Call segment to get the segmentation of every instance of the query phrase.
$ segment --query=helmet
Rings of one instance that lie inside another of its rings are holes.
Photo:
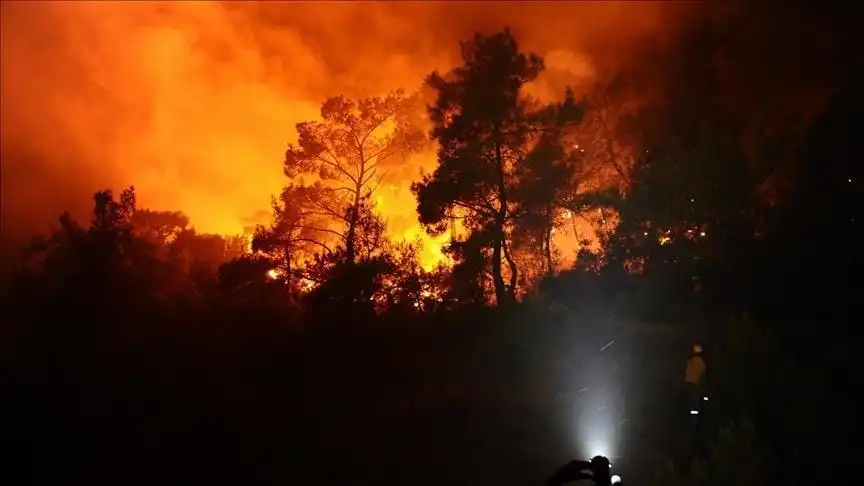
[[[703,349],[700,344],[694,344],[693,348],[693,352],[694,354],[698,354],[702,353]]]

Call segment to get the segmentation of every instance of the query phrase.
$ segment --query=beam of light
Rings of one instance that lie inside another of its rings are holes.
[[[610,479],[611,484],[616,485],[614,484],[619,484],[623,481],[622,480],[620,476],[616,474],[617,475],[612,475]]]
[[[704,396],[703,399],[703,401],[708,401],[708,397],[706,396]]]
[[[604,394],[601,388],[590,392],[585,393],[573,424],[575,443],[577,455],[588,458],[599,456],[610,458],[615,457],[618,426],[620,422],[615,415],[615,407],[608,407],[604,399],[601,404],[591,403],[596,399],[603,399]]]
[[[693,415],[698,415],[699,413],[699,411],[697,410],[690,410],[690,414]]]
[[[598,436],[594,441],[588,443],[586,448],[588,452],[588,457],[592,457],[601,456],[608,458],[611,454],[611,449],[609,445],[608,441],[603,438]]]
[[[584,367],[575,378],[581,381],[574,389],[575,393],[573,397],[576,402],[571,410],[569,426],[574,456],[586,458],[602,456],[612,460],[620,455],[624,438],[621,434],[626,428],[626,402],[622,393],[620,353],[624,351],[619,340],[609,339],[614,336],[608,336],[604,339],[599,340],[587,349],[588,353]]]

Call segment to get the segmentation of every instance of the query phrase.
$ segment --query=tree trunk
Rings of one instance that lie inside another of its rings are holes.
[[[356,257],[355,258],[356,251],[355,245],[356,235],[356,229],[358,220],[360,199],[360,193],[361,189],[359,187],[355,193],[354,201],[349,211],[348,229],[346,239],[346,261],[350,264],[354,264]]]
[[[552,232],[554,228],[553,224],[554,218],[550,217],[555,209],[548,206],[547,211],[547,223],[544,231],[543,244],[544,257],[546,261],[546,273],[551,275],[554,270],[554,262],[552,256]]]
[[[509,296],[502,275],[502,264],[503,232],[497,224],[496,225],[493,245],[492,264],[492,273],[496,298],[496,304],[499,306],[508,301]]]
[[[356,235],[356,229],[359,217],[359,206],[363,187],[362,184],[365,171],[365,157],[362,145],[358,147],[360,160],[359,176],[356,183],[353,203],[350,210],[346,243],[346,259],[347,263],[351,264],[355,263],[356,256],[356,249],[355,245]]]
[[[554,265],[552,257],[551,242],[551,235],[552,231],[551,227],[546,227],[548,228],[544,231],[543,246],[544,257],[546,265],[545,273],[550,275],[553,273]]]
[[[511,300],[515,291],[515,280],[517,270],[515,264],[506,249],[504,226],[506,222],[507,210],[507,199],[502,150],[500,140],[500,130],[497,126],[494,131],[495,147],[495,158],[498,175],[498,186],[499,206],[495,221],[495,229],[492,268],[496,294],[496,302],[499,306]],[[511,282],[514,286],[508,291],[503,280],[501,263],[502,249],[511,269]]]
[[[518,267],[509,250],[502,230],[502,245],[505,258],[507,260],[510,270],[510,282],[508,292],[508,296],[510,300],[515,300],[518,275]]]
[[[285,260],[286,268],[285,277],[289,284],[293,281],[294,277],[293,272],[293,267],[291,263],[291,252],[286,252],[287,256]]]

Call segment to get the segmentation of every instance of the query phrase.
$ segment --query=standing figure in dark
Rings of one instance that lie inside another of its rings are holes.
[[[705,362],[702,356],[702,347],[698,344],[694,344],[692,354],[689,358],[685,370],[685,384],[689,410],[691,415],[698,415],[703,399],[707,398],[704,388],[705,375],[707,370]]]

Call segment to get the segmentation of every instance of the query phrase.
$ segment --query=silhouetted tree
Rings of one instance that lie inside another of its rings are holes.
[[[567,217],[578,203],[580,212],[586,210],[591,204],[584,195],[576,195],[577,185],[576,174],[583,170],[582,165],[585,160],[580,150],[566,147],[566,131],[581,120],[583,108],[573,102],[572,94],[568,91],[562,105],[552,104],[533,114],[531,121],[539,125],[532,142],[535,144],[513,171],[518,182],[514,190],[515,216],[512,234],[515,248],[526,247],[531,254],[540,256],[543,263],[542,274],[551,274],[557,267],[557,250],[553,243],[553,233],[566,223]]]
[[[267,258],[259,255],[244,255],[218,266],[219,290],[225,293],[242,294],[246,295],[245,299],[260,293],[262,288],[269,283],[272,279],[268,277],[268,271],[274,268],[274,263]]]
[[[36,293],[30,303],[34,305],[48,305],[47,311],[36,313],[37,328],[44,325],[80,339],[107,342],[112,338],[129,337],[135,322],[147,315],[158,314],[169,309],[169,302],[184,291],[174,278],[169,263],[160,257],[157,244],[135,236],[132,223],[136,210],[134,189],[130,187],[121,193],[118,201],[110,191],[99,191],[94,197],[94,208],[90,227],[85,229],[65,213],[60,219],[60,227],[31,248],[31,269],[41,283],[31,289]],[[134,319],[118,319],[118,313],[137,313]],[[65,322],[61,331],[56,327],[58,322]]]
[[[454,264],[451,269],[450,285],[447,294],[447,301],[459,306],[468,304],[485,303],[488,289],[486,275],[489,270],[489,260],[483,251],[489,246],[488,234],[482,230],[477,230],[469,234],[467,238],[452,241],[446,250],[454,259]]]
[[[515,298],[519,276],[519,271],[510,240],[517,214],[519,185],[518,169],[525,161],[538,134],[549,124],[563,124],[581,115],[570,93],[562,104],[554,107],[542,106],[524,96],[520,91],[525,84],[535,80],[544,67],[538,55],[521,53],[513,35],[507,30],[491,36],[476,35],[471,41],[462,43],[463,64],[445,77],[436,72],[427,77],[427,82],[437,93],[436,103],[428,109],[433,126],[432,136],[438,143],[438,165],[434,173],[411,187],[417,197],[420,220],[431,234],[441,234],[453,220],[459,220],[474,236],[476,242],[482,241],[481,247],[490,250],[491,277],[497,302],[502,304]],[[501,260],[507,260],[509,283],[505,283]],[[544,179],[533,183],[554,185],[562,181]],[[546,156],[560,154],[545,152]]]
[[[307,186],[294,184],[290,184],[284,188],[279,198],[272,201],[273,223],[268,227],[257,225],[252,241],[252,250],[263,252],[273,257],[281,274],[291,285],[303,278],[302,266],[313,259],[315,254],[323,250],[327,256],[332,255],[334,251],[322,235],[333,235],[340,236],[342,234],[329,228],[330,218],[322,214],[317,209],[324,189],[319,185]]]
[[[443,266],[439,266],[427,272],[422,268],[418,250],[420,242],[391,244],[387,246],[385,254],[391,265],[389,274],[385,278],[381,301],[385,303],[383,307],[387,312],[402,315],[408,315],[434,311],[440,308],[444,301],[445,293],[447,289],[446,279],[449,274],[449,269]]]
[[[427,298],[440,295],[433,279],[420,267],[420,261],[415,246],[408,244],[394,244],[386,239],[386,223],[365,203],[361,203],[356,233],[356,259],[352,264],[344,256],[345,249],[340,249],[331,254],[316,254],[304,269],[305,278],[316,285],[307,298],[314,312],[324,311],[330,313],[339,308],[342,313],[354,308],[352,316],[356,318],[386,311],[417,312],[430,303]]]
[[[339,244],[344,246],[346,259],[350,264],[355,261],[357,250],[357,229],[361,216],[361,205],[369,203],[369,198],[387,174],[388,165],[396,161],[396,155],[410,153],[423,145],[424,138],[420,129],[411,123],[412,117],[404,93],[395,91],[384,97],[373,97],[355,101],[339,96],[324,101],[321,108],[321,121],[297,123],[298,145],[289,144],[284,162],[284,172],[292,180],[305,174],[318,177],[323,183],[317,188],[318,194],[312,202],[315,207],[313,214],[323,216],[336,223]]]
[[[720,42],[711,30],[696,30],[686,32],[687,44],[678,57],[663,64],[670,78],[661,95],[648,98],[635,112],[621,119],[618,136],[635,155],[629,175],[629,186],[616,206],[620,220],[615,232],[604,242],[607,249],[605,259],[610,265],[645,275],[655,302],[660,293],[687,297],[677,299],[690,308],[705,304],[703,295],[720,296],[708,287],[714,284],[734,293],[733,261],[739,248],[756,237],[756,216],[764,204],[759,190],[771,172],[758,164],[744,146],[745,138],[738,121],[718,98],[716,75],[710,61]]]
[[[184,214],[178,211],[157,211],[146,209],[138,209],[131,215],[130,223],[136,235],[162,245],[166,245],[172,241],[184,230],[189,226],[189,218]]]
[[[586,112],[582,123],[568,130],[567,139],[585,160],[578,175],[580,179],[580,185],[588,185],[594,188],[615,187],[623,192],[630,184],[630,172],[634,162],[635,148],[620,137],[619,120],[632,112],[639,104],[638,94],[633,91],[630,73],[624,72],[602,73],[585,98]]]
[[[203,233],[199,233],[192,228],[188,228],[178,233],[174,239],[167,245],[168,260],[181,277],[189,279],[202,290],[213,291],[218,280],[218,270],[221,265],[244,255],[247,251],[248,242],[243,236],[225,236]]]

